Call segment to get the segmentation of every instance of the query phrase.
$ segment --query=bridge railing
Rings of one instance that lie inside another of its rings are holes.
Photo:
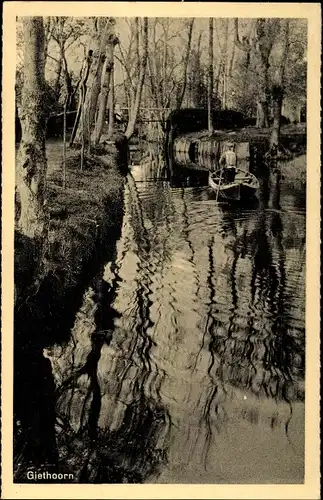
[[[167,119],[170,112],[172,111],[171,108],[144,107],[139,107],[138,119],[137,121],[142,123],[144,122],[148,123],[159,122],[165,122]],[[128,113],[130,108],[126,107],[119,107],[120,111]]]

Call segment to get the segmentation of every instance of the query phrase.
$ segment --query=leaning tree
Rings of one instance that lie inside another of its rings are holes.
[[[97,108],[100,92],[104,89],[105,85],[101,86],[102,75],[103,71],[111,70],[111,65],[105,65],[106,59],[111,57],[109,46],[114,45],[116,41],[115,28],[115,18],[93,18],[92,37],[90,43],[91,63],[87,80],[85,95],[81,95],[81,117],[76,131],[75,140],[78,143],[84,143],[88,149],[91,143],[91,136],[95,123]]]

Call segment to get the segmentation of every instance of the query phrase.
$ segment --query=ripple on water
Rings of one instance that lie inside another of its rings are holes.
[[[105,280],[113,291],[112,304],[104,296],[100,299],[113,321],[109,339],[102,343],[96,370],[101,401],[98,407],[98,426],[110,450],[110,464],[115,460],[127,481],[141,482],[250,483],[285,483],[302,482],[304,475],[304,447],[305,239],[305,211],[295,201],[298,197],[281,184],[279,193],[273,192],[278,186],[272,183],[268,205],[261,198],[258,207],[245,209],[216,203],[207,187],[170,188],[166,182],[135,182],[132,177],[126,187],[124,222],[115,267],[105,269]],[[87,350],[79,359],[93,357],[95,333],[92,328],[85,343]],[[141,172],[138,167],[133,174],[140,181]],[[74,351],[82,349],[82,337]],[[106,450],[101,456],[103,464],[107,459]],[[92,316],[91,325],[95,324],[99,316]],[[76,412],[74,401],[71,412]],[[67,370],[74,371],[70,363]]]

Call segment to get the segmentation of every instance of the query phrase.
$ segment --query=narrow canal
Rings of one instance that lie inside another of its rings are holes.
[[[305,269],[305,187],[296,181],[292,184],[276,174],[262,175],[260,201],[254,206],[234,208],[217,202],[207,186],[181,185],[173,187],[166,181],[163,166],[159,161],[148,160],[133,168],[126,182],[124,218],[121,237],[117,244],[115,260],[104,265],[93,284],[86,292],[67,345],[45,350],[45,356],[50,359],[56,387],[57,438],[61,463],[68,462],[74,472],[76,463],[81,470],[78,480],[98,482],[181,483],[302,483],[304,478]]]

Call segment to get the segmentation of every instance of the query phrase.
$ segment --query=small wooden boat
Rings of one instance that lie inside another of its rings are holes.
[[[221,176],[221,169],[218,170],[209,174],[209,186],[217,192],[220,199],[228,201],[246,201],[252,199],[256,194],[259,188],[259,181],[255,175],[247,171],[237,168],[234,178],[231,182],[228,182],[225,177],[225,173],[223,170]]]

